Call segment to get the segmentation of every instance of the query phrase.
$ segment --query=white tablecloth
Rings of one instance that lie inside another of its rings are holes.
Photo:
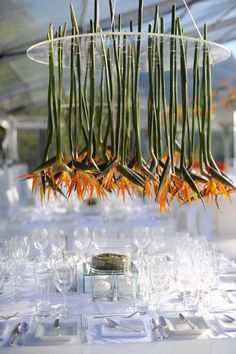
[[[0,299],[0,314],[10,314],[16,311],[20,312],[17,317],[8,321],[9,331],[12,330],[17,323],[25,321],[31,325],[31,329],[26,338],[23,346],[11,347],[3,346],[0,350],[2,353],[27,354],[47,353],[88,354],[121,354],[119,353],[128,354],[142,354],[146,351],[150,354],[222,354],[236,354],[236,332],[226,333],[220,333],[216,336],[209,330],[208,335],[203,338],[191,338],[187,336],[183,336],[176,338],[169,337],[167,340],[159,341],[152,338],[150,342],[128,343],[115,343],[97,344],[81,343],[81,338],[80,334],[71,341],[65,343],[61,342],[56,344],[37,342],[34,337],[34,331],[37,324],[35,315],[34,292],[33,275],[26,271],[24,282],[22,287],[23,295],[20,301],[16,302],[8,302]],[[119,240],[120,235],[124,232],[129,236],[128,230],[135,225],[164,226],[168,235],[173,235],[175,231],[176,227],[174,219],[169,215],[168,217],[159,215],[158,210],[141,203],[134,206],[119,206],[119,212],[117,212],[117,205],[109,205],[109,210],[103,209],[102,212],[98,212],[95,207],[93,214],[90,208],[88,214],[85,209],[81,208],[80,212],[74,210],[70,211],[66,208],[60,206],[53,211],[48,208],[37,208],[25,209],[25,213],[18,214],[8,226],[6,236],[18,234],[26,235],[31,233],[33,228],[40,227],[59,227],[64,229],[68,237],[68,249],[72,248],[72,241],[71,237],[74,228],[85,225],[93,227],[106,227],[110,232],[111,238]],[[80,315],[114,312],[114,308],[118,311],[127,311],[127,304],[105,304],[91,303],[90,296],[88,295],[79,296],[75,294],[69,296],[69,302],[74,316],[71,320],[80,321]],[[54,294],[52,301],[54,310],[56,310],[58,304],[61,300],[60,294]],[[235,317],[236,315],[236,308],[234,303],[231,307],[222,298],[222,310],[225,306],[225,311],[235,309]],[[216,323],[215,315],[209,317],[210,324]],[[118,308],[126,305],[126,308]]]

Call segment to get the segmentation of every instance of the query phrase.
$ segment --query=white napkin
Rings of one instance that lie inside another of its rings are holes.
[[[150,327],[150,319],[146,318],[142,319],[143,318],[131,319],[123,319],[118,317],[114,317],[114,320],[125,325],[140,329],[142,332],[127,332],[112,328],[108,328],[104,326],[101,319],[94,319],[94,315],[89,315],[91,316],[87,316],[88,324],[88,328],[86,332],[89,345],[90,344],[118,343],[147,342],[152,342],[152,335]]]
[[[0,324],[0,347],[2,347],[6,344],[8,340],[8,336],[7,335],[9,332],[9,321],[1,321]]]
[[[231,323],[223,320],[223,314],[222,316],[217,317],[218,325],[223,332],[235,332],[236,330],[236,321]],[[233,314],[233,316],[231,313],[228,315],[234,318],[236,318],[236,315]]]
[[[119,327],[108,327],[104,324],[101,325],[101,336],[106,337],[121,337],[125,338],[130,337],[138,337],[138,338],[147,336],[146,335],[146,330],[142,319],[134,319],[130,320],[116,320],[116,322],[120,324],[118,325],[125,326],[134,328],[141,331],[139,332],[126,330]]]

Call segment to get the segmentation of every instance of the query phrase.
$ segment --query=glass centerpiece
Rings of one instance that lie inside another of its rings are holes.
[[[34,192],[39,188],[42,200],[58,193],[68,198],[75,192],[79,199],[98,197],[103,198],[112,192],[130,196],[140,193],[159,202],[161,211],[166,210],[169,204],[176,199],[181,203],[190,203],[194,200],[201,200],[203,204],[210,197],[227,196],[235,189],[235,185],[218,167],[212,155],[211,142],[212,93],[211,88],[211,64],[227,59],[229,55],[228,50],[222,46],[207,40],[207,26],[204,27],[204,38],[185,37],[180,18],[176,16],[176,5],[172,9],[171,33],[165,33],[165,19],[160,14],[156,5],[153,21],[148,25],[148,32],[143,32],[143,0],[139,0],[137,26],[131,21],[127,30],[123,29],[121,15],[116,22],[113,1],[109,0],[110,14],[110,28],[102,29],[99,22],[99,7],[98,0],[94,0],[94,18],[90,20],[90,29],[88,33],[80,33],[73,7],[70,5],[72,29],[70,35],[67,35],[67,25],[60,26],[55,34],[50,24],[47,41],[32,46],[27,53],[29,58],[49,66],[48,105],[48,138],[41,165],[25,177],[32,178],[32,188]],[[148,131],[148,155],[144,156],[141,141],[141,125]],[[146,73],[148,80],[148,93],[146,98],[141,95],[141,73]],[[195,146],[196,136],[200,142],[198,151]],[[146,106],[146,114],[143,113],[142,106]]]

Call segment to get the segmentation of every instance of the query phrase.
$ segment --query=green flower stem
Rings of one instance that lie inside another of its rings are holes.
[[[208,162],[209,160],[211,166],[219,173],[219,169],[212,155],[211,142],[211,133],[212,107],[212,87],[211,70],[211,66],[209,53],[209,49],[206,45],[206,79],[207,85],[206,83],[207,99],[207,140],[206,145],[207,143],[207,148]],[[204,39],[207,40],[207,25],[205,25],[204,35]]]
[[[187,82],[187,71],[186,60],[186,56],[183,39],[182,40],[181,35],[182,31],[179,17],[177,21],[178,31],[180,35],[180,50],[181,72],[181,79],[182,101],[182,110],[183,114],[182,131],[181,152],[180,165],[180,169],[182,169],[185,165],[186,140],[186,132],[188,116],[188,103]]]
[[[124,142],[124,163],[125,165],[128,164],[128,160],[130,144],[130,98],[131,70],[131,44],[129,44],[128,47],[127,69],[127,82],[126,86],[127,90],[126,95],[126,126]]]
[[[165,81],[164,62],[164,39],[162,36],[160,39],[160,71],[161,89],[162,105],[164,120],[165,137],[167,150],[167,156],[170,156],[170,151],[169,136],[167,119],[166,102],[166,96]],[[161,34],[163,34],[164,36],[165,30],[165,26],[164,19],[165,18],[161,17]]]
[[[174,154],[176,150],[176,144],[178,125],[178,79],[177,60],[177,52],[178,48],[177,47],[177,43],[176,39],[174,39],[173,44],[174,48],[173,59],[173,84],[175,88],[174,93],[174,113],[173,111],[174,117],[173,137],[174,145]],[[176,19],[175,30],[175,34],[177,34],[177,21]]]
[[[107,100],[108,110],[108,121],[104,142],[103,152],[104,156],[106,156],[107,150],[107,144],[109,132],[111,129],[111,143],[113,142],[114,144],[114,130],[112,126],[113,122],[113,106],[112,102],[111,89],[110,85],[111,83],[109,75],[109,71],[107,54],[106,47],[104,41],[103,35],[101,33],[101,41],[103,53],[103,58],[105,75],[106,87]],[[112,147],[112,152],[115,152],[113,151],[114,147]]]
[[[198,80],[198,67],[199,53],[199,49],[197,41],[195,45],[194,56],[193,76],[193,87],[192,106],[192,123],[191,130],[192,134],[191,139],[191,149],[192,153],[190,157],[190,161],[189,162],[190,166],[192,166],[194,159],[195,136],[195,116],[197,112],[198,98],[198,89],[199,85]]]
[[[119,151],[120,151],[121,158],[121,162],[124,166],[125,162],[125,132],[126,112],[126,105],[127,85],[127,46],[126,35],[124,35],[123,38],[123,51],[122,80],[122,93],[121,118],[121,135],[120,146],[118,150]]]
[[[158,141],[154,143],[157,144],[157,151],[155,151],[155,155],[157,156],[158,154],[158,160],[162,160],[162,132],[161,111],[161,76],[160,55],[160,41],[159,37],[155,37],[155,54],[154,59],[155,65],[154,74],[155,82],[154,86],[155,94],[154,92],[156,111],[156,122],[154,118],[154,122],[156,126],[155,130],[157,131],[156,137],[154,141],[156,140]],[[154,33],[158,34],[159,32],[158,20],[159,18],[159,9],[157,5],[156,7],[155,14],[154,29]]]
[[[148,62],[149,84],[149,88],[148,109],[148,126],[149,146],[149,150],[151,157],[152,161],[151,170],[154,172],[157,166],[157,159],[154,152],[154,132],[156,132],[156,126],[154,122],[156,113],[156,108],[154,96],[154,81],[156,77],[153,74],[153,59],[154,55],[153,51],[155,51],[154,42],[152,34],[152,26],[153,25],[149,24],[148,33],[149,31],[148,44]]]
[[[99,112],[98,129],[98,141],[101,146],[103,143],[102,129],[103,125],[104,107],[104,61],[102,61],[101,73],[100,84],[100,108]]]
[[[58,88],[57,109],[57,135],[56,133],[57,141],[57,157],[59,162],[62,162],[62,156],[61,135],[61,110],[62,100],[63,80],[63,41],[59,39],[58,44]],[[62,36],[62,28],[63,27],[59,26],[58,37],[61,38]]]
[[[70,74],[70,90],[69,103],[68,122],[68,127],[69,143],[69,147],[71,156],[73,157],[73,139],[72,135],[73,129],[73,114],[74,94],[74,58],[75,44],[75,40],[73,36],[71,40],[71,51]],[[72,27],[72,35],[74,36],[75,34],[75,29],[76,28]]]
[[[90,91],[89,112],[89,118],[90,116],[89,123],[89,133],[88,154],[88,159],[89,161],[93,159],[93,154],[94,150],[93,143],[94,128],[95,112],[95,92],[96,84],[95,80],[96,80],[95,74],[96,76],[95,67],[95,40],[93,35],[90,40],[90,61],[91,59],[90,66],[90,71],[89,69],[90,77],[89,75],[90,81]],[[94,26],[92,21],[90,21],[90,30],[92,34],[93,32]]]
[[[201,134],[200,138],[201,144],[201,151],[203,158],[203,159],[206,169],[209,165],[206,140],[206,135],[207,113],[207,56],[206,43],[204,43],[203,46],[203,60],[202,71],[201,92],[201,101],[200,99],[201,105]]]
[[[53,112],[52,101],[53,100],[52,93],[52,85],[51,70],[49,70],[49,75],[48,94],[47,98],[48,108],[48,120],[47,133],[48,133],[46,146],[44,152],[42,163],[44,163],[47,159],[48,161],[48,157],[51,145],[52,145],[54,134],[53,116]],[[49,34],[48,36],[48,41],[49,39]],[[49,64],[50,62],[50,57],[49,59]]]
[[[139,68],[140,64],[141,44],[141,35],[138,35],[137,40],[136,48],[135,67],[134,83],[133,94],[133,121],[135,137],[136,142],[136,146],[137,162],[139,167],[141,168],[143,164],[142,160],[141,143],[140,139],[139,120],[139,93],[138,95],[139,87]],[[140,34],[142,30],[143,12],[143,0],[139,0],[138,19],[138,31]]]
[[[173,172],[174,174],[174,155],[175,149],[174,130],[174,119],[175,97],[175,93],[176,89],[174,80],[175,74],[175,65],[174,61],[176,46],[176,41],[172,38],[170,41],[170,94],[169,115],[169,123],[170,145],[171,167],[172,174]],[[176,31],[175,26],[176,28],[176,7],[175,4],[172,8],[172,18],[171,35],[175,35]]]
[[[54,49],[53,36],[53,32],[52,25],[50,25],[49,30],[49,35],[50,41],[49,46],[49,66],[51,81],[51,87],[52,101],[53,111],[54,123],[56,139],[56,158],[59,165],[62,161],[62,159],[60,149],[60,139],[58,139],[58,119],[57,104],[56,91],[55,76],[54,67],[55,69],[54,58]]]

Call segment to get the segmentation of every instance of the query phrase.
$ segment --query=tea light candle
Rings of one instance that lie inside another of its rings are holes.
[[[94,291],[97,292],[105,292],[110,290],[111,288],[111,283],[109,281],[101,280],[97,280],[97,282],[95,278],[94,285]]]

